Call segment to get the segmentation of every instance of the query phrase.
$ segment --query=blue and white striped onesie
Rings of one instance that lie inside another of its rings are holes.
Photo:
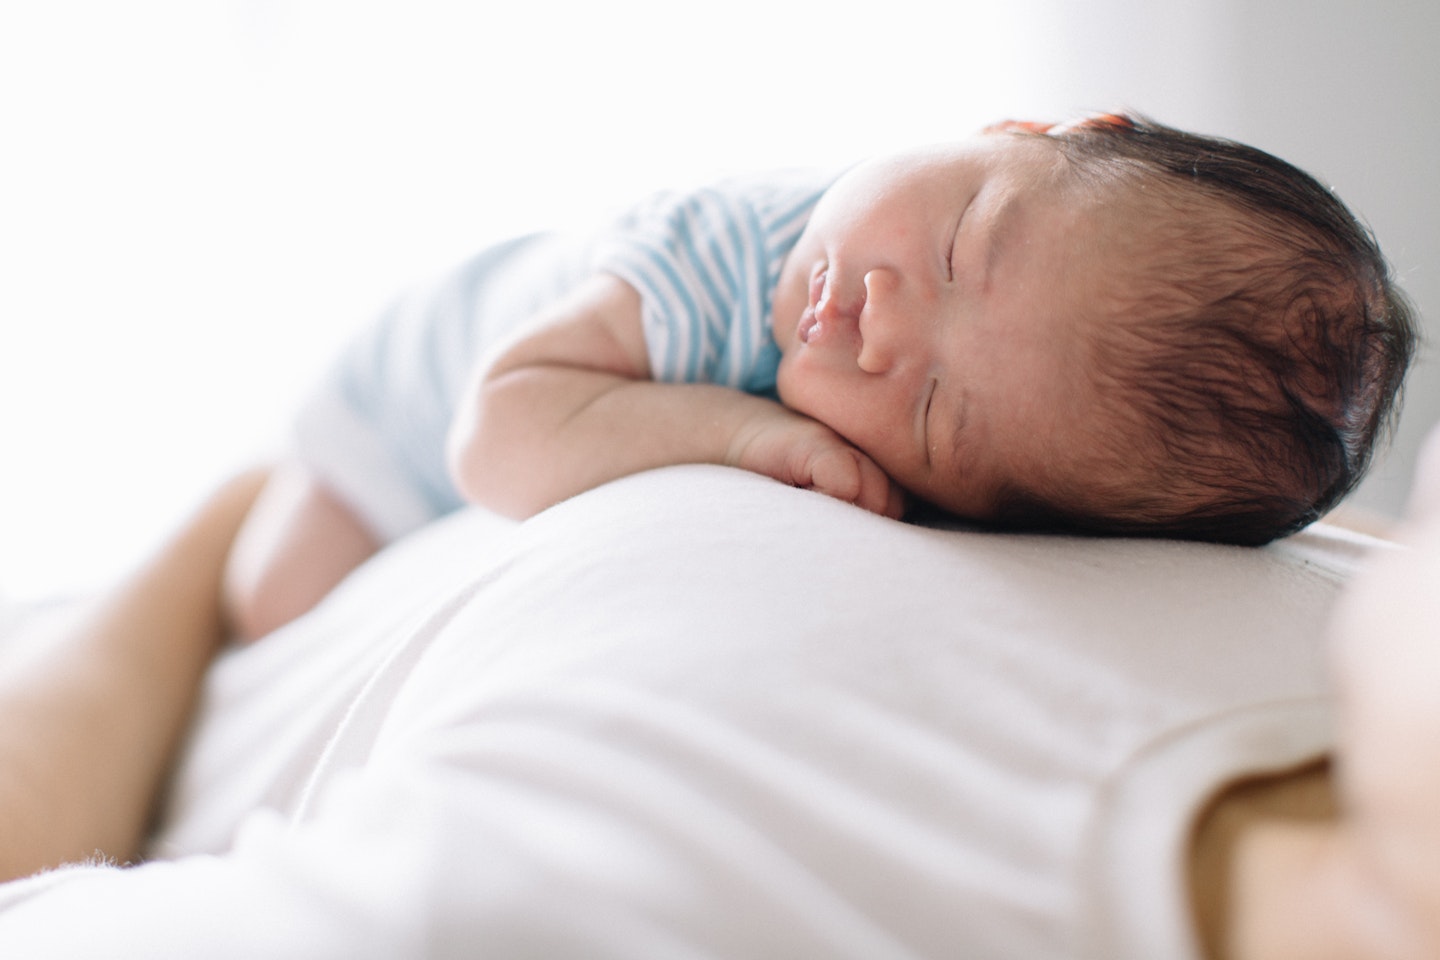
[[[458,403],[474,370],[514,336],[524,333],[541,312],[595,272],[611,272],[633,285],[641,295],[643,324],[653,377],[663,382],[710,382],[772,396],[780,356],[771,333],[771,304],[783,260],[797,240],[817,200],[834,178],[834,173],[796,172],[730,180],[691,193],[661,195],[641,204],[595,236],[537,234],[491,247],[437,280],[401,297],[345,349],[300,412],[294,433],[294,454],[336,492],[382,541],[387,542],[463,505],[445,469],[445,436]]]

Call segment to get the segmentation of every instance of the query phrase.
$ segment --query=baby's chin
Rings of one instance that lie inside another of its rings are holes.
[[[776,393],[781,403],[787,407],[798,412],[803,412],[796,408],[792,357],[789,350],[782,344],[782,358],[776,375]]]
[[[773,321],[773,337],[781,356],[777,372],[777,391],[782,402],[793,409],[798,409],[797,404],[803,403],[801,395],[805,392],[801,387],[804,363],[800,360],[805,346],[798,337],[800,318],[799,311],[792,317],[777,312]]]
[[[799,245],[786,259],[775,291],[771,315],[771,331],[773,339],[786,355],[795,345],[800,319],[809,302],[809,280],[808,271],[802,267],[805,258],[797,255]]]
[[[772,315],[771,324],[771,331],[772,337],[783,357],[788,357],[796,346],[797,338],[798,319],[792,318],[786,313],[777,311]]]
[[[783,298],[777,293],[773,311],[771,315],[770,326],[772,337],[784,356],[789,356],[797,344],[800,320],[805,304],[789,302],[791,298]]]

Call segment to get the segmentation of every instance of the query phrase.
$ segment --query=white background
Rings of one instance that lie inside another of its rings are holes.
[[[892,148],[963,135],[998,117],[1060,118],[1080,111],[1126,105],[1174,124],[1255,142],[1319,174],[1371,222],[1421,309],[1438,316],[1440,73],[1434,65],[1440,3],[1321,0],[994,0],[902,0],[873,4],[775,0],[462,3],[457,0],[129,0],[50,0],[4,6],[0,27],[0,596],[27,597],[85,588],[116,574],[222,474],[264,455],[299,394],[339,340],[406,281],[447,265],[489,239],[600,213],[646,192],[747,168],[847,161]],[[1360,497],[1376,510],[1399,509],[1417,437],[1440,416],[1440,387],[1428,363],[1417,376],[1398,448]]]

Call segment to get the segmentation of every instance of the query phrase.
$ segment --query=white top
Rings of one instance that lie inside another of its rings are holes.
[[[1326,749],[1323,626],[1338,583],[1368,541],[1320,527],[1268,548],[977,533],[910,527],[739,471],[693,466],[640,475],[582,495],[518,526],[471,510],[386,551],[308,617],[218,663],[155,850],[164,859],[134,869],[77,868],[0,888],[0,957],[586,957],[1183,959],[1191,947],[1180,844],[1200,804],[1228,779]]]
[[[597,231],[531,235],[495,245],[402,295],[347,344],[301,409],[294,431],[293,454],[343,499],[381,542],[388,542],[464,505],[446,467],[446,437],[470,378],[516,337],[528,331],[581,282],[602,270],[625,279],[640,293],[642,322],[652,375],[658,381],[713,383],[773,396],[780,353],[772,334],[772,302],[781,267],[834,173],[796,170],[729,179],[706,188],[654,195]]]
[[[622,228],[612,231],[596,256],[599,268],[624,278],[642,295],[642,321],[653,378],[662,382],[711,382],[758,394],[774,394],[781,355],[772,333],[773,298],[785,258],[798,240],[818,200],[837,175],[832,172],[797,170],[729,179],[710,187],[689,192],[659,195],[633,212]]]

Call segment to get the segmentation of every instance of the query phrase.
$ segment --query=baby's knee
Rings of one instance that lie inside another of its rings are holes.
[[[240,642],[250,642],[264,636],[285,625],[298,614],[290,611],[281,593],[273,582],[273,578],[254,571],[237,570],[238,565],[232,562],[227,572],[223,593],[223,611],[228,631],[234,639]]]
[[[375,552],[379,545],[357,518],[316,479],[299,469],[277,471],[238,537],[228,561],[224,589],[224,605],[231,629],[241,640],[254,640],[274,631],[310,610],[356,567]]]

